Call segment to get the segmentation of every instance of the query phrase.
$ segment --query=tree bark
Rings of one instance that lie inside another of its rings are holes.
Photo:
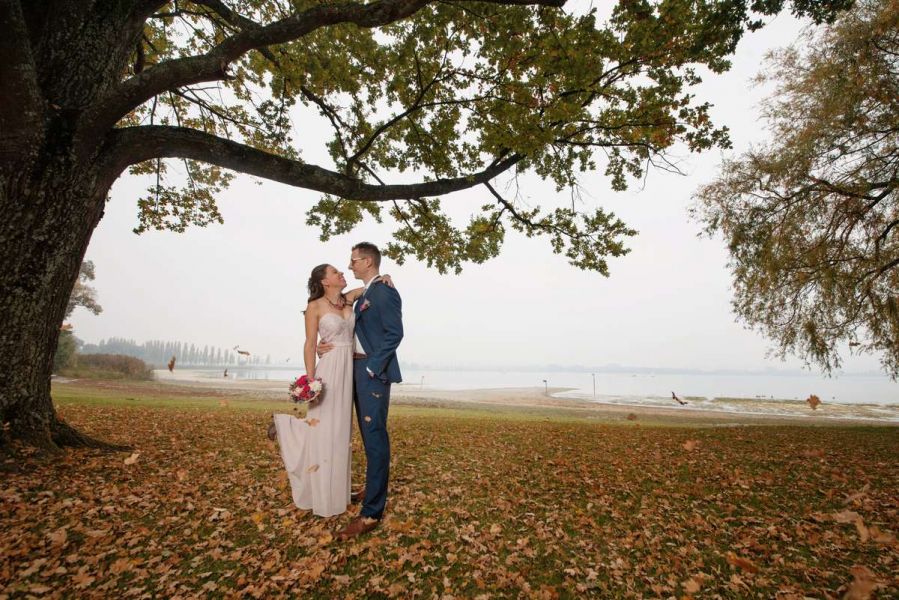
[[[56,451],[63,446],[115,447],[83,435],[58,418],[50,394],[51,371],[57,343],[69,296],[93,230],[101,217],[106,195],[105,183],[101,182],[91,173],[68,164],[65,159],[46,159],[36,166],[8,161],[0,165],[0,214],[5,215],[0,225],[0,283],[0,386],[0,422],[8,423],[10,435],[42,450]]]

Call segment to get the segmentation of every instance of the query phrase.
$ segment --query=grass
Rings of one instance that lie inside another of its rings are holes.
[[[390,499],[385,522],[370,535],[350,543],[337,543],[332,536],[353,514],[322,520],[294,507],[276,446],[263,437],[270,412],[290,407],[285,403],[147,384],[55,385],[53,397],[65,419],[95,436],[135,446],[135,464],[123,464],[127,455],[74,451],[52,462],[22,455],[20,471],[6,475],[0,490],[0,597],[50,593],[104,597],[197,596],[420,597],[773,598],[840,597],[869,570],[882,597],[899,596],[899,548],[889,534],[897,532],[899,428],[856,426],[707,427],[708,421],[674,425],[663,419],[627,421],[623,417],[576,410],[456,405],[392,405],[390,419],[393,456]],[[354,439],[354,481],[362,483],[363,456],[357,435]]]

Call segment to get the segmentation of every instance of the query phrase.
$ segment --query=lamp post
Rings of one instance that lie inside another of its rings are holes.
[[[595,373],[592,373],[593,385],[593,397],[595,400],[596,394],[595,377]]]
[[[542,380],[545,385],[545,395],[548,395],[548,384],[546,379],[545,379],[543,380]]]

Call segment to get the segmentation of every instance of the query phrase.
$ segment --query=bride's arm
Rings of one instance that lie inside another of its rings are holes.
[[[303,356],[307,375],[310,379],[315,377],[316,353],[318,334],[318,313],[316,305],[309,303],[305,312],[305,329],[306,335]]]
[[[364,291],[364,287],[360,287],[349,291],[345,293],[345,296],[348,304],[353,304],[359,296],[361,296]]]

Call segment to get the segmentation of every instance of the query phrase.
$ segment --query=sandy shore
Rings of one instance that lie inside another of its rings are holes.
[[[567,388],[550,388],[547,394],[542,387],[456,390],[423,389],[415,384],[397,384],[392,387],[392,402],[397,404],[453,408],[477,408],[488,410],[502,407],[611,421],[624,420],[660,423],[697,423],[713,425],[770,424],[834,425],[842,424],[899,426],[898,422],[866,417],[852,406],[853,416],[843,416],[844,406],[831,405],[814,410],[798,407],[801,414],[787,415],[758,413],[740,410],[738,406],[736,411],[709,410],[695,405],[664,407],[605,403],[555,397],[551,395],[566,392]],[[268,400],[283,400],[286,394],[286,381],[217,379],[200,381],[179,375],[177,371],[172,375],[167,373],[158,375],[157,382],[161,388],[178,388],[181,393],[191,390],[201,393],[236,395]],[[755,401],[734,399],[737,406],[740,402],[751,403]]]

